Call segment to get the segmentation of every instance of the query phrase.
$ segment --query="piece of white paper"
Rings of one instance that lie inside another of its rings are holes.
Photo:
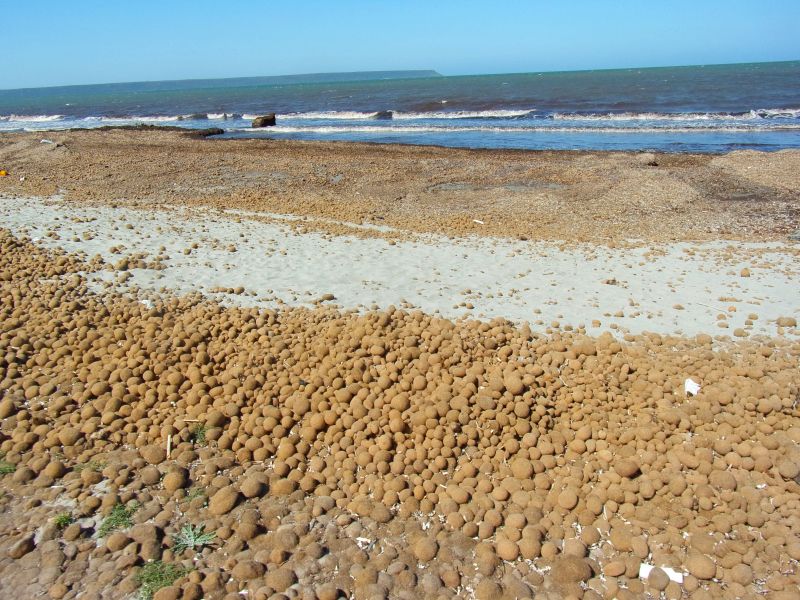
[[[671,581],[681,584],[683,583],[684,574],[669,567],[660,567]],[[647,578],[654,567],[655,566],[644,563],[640,564],[639,577],[642,578]]]
[[[689,378],[685,380],[685,392],[687,396],[689,395],[696,396],[701,389],[700,385]]]

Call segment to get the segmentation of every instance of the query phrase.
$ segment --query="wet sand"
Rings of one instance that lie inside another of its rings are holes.
[[[16,135],[0,137],[0,166],[12,173],[0,182],[0,591],[20,597],[83,598],[259,598],[795,598],[800,592],[800,442],[797,244],[786,237],[797,228],[797,153],[734,153],[726,156],[491,152],[356,145],[188,139],[174,132],[113,131]],[[701,387],[695,396],[685,391],[687,378]]]

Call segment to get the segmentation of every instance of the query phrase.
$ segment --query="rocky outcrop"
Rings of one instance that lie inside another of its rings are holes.
[[[275,113],[269,113],[257,117],[252,121],[251,128],[260,128],[272,126],[276,126],[276,118]]]
[[[189,137],[200,138],[204,138],[217,135],[221,135],[225,133],[224,129],[215,127],[213,128],[208,128],[202,129],[190,130]]]

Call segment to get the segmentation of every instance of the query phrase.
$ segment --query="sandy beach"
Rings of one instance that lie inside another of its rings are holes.
[[[479,237],[454,238],[435,234],[412,236],[406,231],[399,242],[373,237],[322,234],[312,225],[336,226],[336,221],[301,220],[311,230],[304,233],[290,215],[190,208],[140,209],[80,206],[65,200],[8,199],[0,209],[1,225],[44,246],[102,258],[108,267],[88,276],[96,291],[110,289],[119,294],[199,292],[231,305],[277,309],[289,306],[313,307],[328,293],[328,303],[346,310],[365,310],[397,306],[451,319],[507,319],[546,332],[563,327],[597,335],[606,331],[694,336],[701,333],[741,337],[775,335],[779,319],[800,313],[798,289],[800,244],[737,242],[657,243],[609,248],[588,243],[566,245],[552,241],[525,241]],[[371,234],[400,235],[396,228],[343,224]]]
[[[0,141],[0,259],[0,590],[22,597],[129,598],[160,581],[154,599],[315,598],[796,598],[800,593],[800,272],[800,152],[700,154],[487,151],[339,143],[203,139],[163,128],[5,134]],[[189,525],[210,535],[186,545]],[[145,575],[155,560],[169,572]]]

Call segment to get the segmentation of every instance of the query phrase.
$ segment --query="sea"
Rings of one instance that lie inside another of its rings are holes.
[[[0,90],[0,131],[40,131],[148,124],[197,129],[217,127],[225,131],[220,137],[370,142],[374,143],[435,145],[468,148],[618,150],[716,153],[737,149],[775,150],[800,147],[800,61],[785,62],[462,76],[443,76],[433,71],[351,73],[321,75],[130,83],[7,90]],[[251,128],[252,118],[267,113],[276,113],[276,126],[260,129]]]

